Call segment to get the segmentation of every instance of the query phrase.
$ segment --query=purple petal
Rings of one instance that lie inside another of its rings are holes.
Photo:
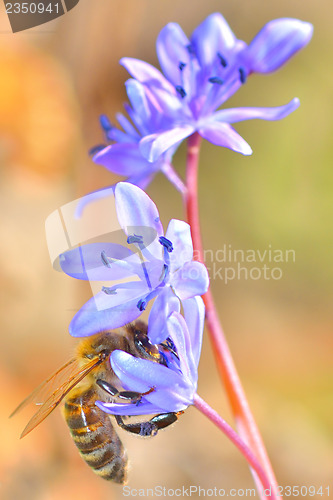
[[[136,80],[130,79],[125,83],[126,89],[127,94],[134,111],[139,116],[143,123],[148,123],[151,121],[152,117],[151,109],[150,109],[145,91],[143,84]],[[140,133],[147,133],[147,130],[141,130]]]
[[[172,116],[179,111],[181,112],[181,109],[183,105],[175,89],[171,92],[163,88],[161,88],[155,85],[150,85],[146,84],[145,87],[145,91],[148,99],[152,106],[159,114],[159,121],[166,120],[168,116]]]
[[[149,360],[136,358],[129,354],[122,351],[117,350],[111,353],[110,360],[112,368],[117,376],[125,387],[132,391],[145,392],[154,386],[156,390],[143,398],[166,411],[178,411],[191,403],[191,395],[186,382],[181,375],[166,367],[165,366]]]
[[[122,143],[118,144],[114,144],[106,147],[92,157],[94,162],[103,166],[114,173],[125,176],[139,175],[142,171],[146,172],[149,168],[152,172],[154,169],[154,164],[148,162],[141,154],[138,143]]]
[[[149,135],[143,138],[140,143],[140,150],[143,156],[151,162],[155,162],[162,154],[170,148],[173,147],[186,138],[191,135],[194,131],[194,127],[191,125],[184,125],[180,126],[176,126],[173,128],[164,132],[155,134]]]
[[[160,71],[153,66],[143,61],[137,59],[125,57],[120,60],[120,64],[127,69],[128,72],[137,80],[142,83],[150,84],[155,83],[153,84],[170,92],[174,92],[174,88],[163,75]]]
[[[141,311],[137,308],[137,299],[118,306],[101,310],[96,306],[96,296],[87,301],[73,318],[69,326],[69,334],[75,337],[85,337],[107,330],[118,328],[136,319],[141,315]],[[103,299],[102,295],[105,297],[104,302],[108,296],[103,291],[98,294]]]
[[[162,408],[164,412],[175,412],[185,410],[189,405],[193,404],[193,398],[194,394],[193,387],[185,382],[182,376],[177,374],[178,379],[178,383],[174,385],[170,385],[164,389],[158,389],[145,397],[145,399],[153,404]],[[154,362],[153,364],[160,367],[163,365],[158,365]],[[169,368],[168,371],[174,373]]]
[[[123,131],[115,127],[112,127],[111,129],[107,131],[107,140],[110,141],[114,141],[117,143],[130,143],[136,140]]]
[[[191,340],[191,348],[194,361],[196,368],[199,362],[201,350],[205,317],[205,306],[203,301],[200,296],[196,296],[182,301],[182,306],[184,310],[184,315],[190,336]]]
[[[226,60],[228,63],[228,52],[234,47],[236,40],[235,36],[223,16],[219,13],[214,13],[207,17],[194,31],[191,38],[192,43],[199,61],[202,66],[211,66],[217,58],[217,54],[220,53]]]
[[[62,271],[68,275],[77,279],[96,281],[108,281],[132,277],[136,274],[143,277],[142,266],[138,255],[133,253],[130,249],[118,244],[108,243],[94,243],[84,245],[64,253],[59,256],[59,260]],[[102,254],[106,256],[109,260],[107,266],[103,263]],[[115,262],[110,263],[112,258],[120,261],[119,263]]]
[[[248,155],[252,154],[252,150],[249,145],[229,124],[225,123],[218,122],[213,120],[209,121],[207,120],[203,125],[198,131],[201,136],[216,145],[225,147],[231,149],[236,152],[242,153],[244,155]]]
[[[235,45],[228,55],[228,67],[226,68],[227,74],[223,79],[225,78],[225,82],[223,85],[215,86],[210,85],[210,89],[207,94],[205,103],[202,109],[202,116],[206,116],[221,106],[243,85],[239,76],[239,67],[243,67],[247,75],[249,72],[246,61],[243,56],[243,53],[247,47],[247,44],[241,40],[236,40]]]
[[[312,36],[313,30],[313,26],[309,23],[295,19],[287,18],[282,18],[268,22],[257,35],[250,44],[246,53],[248,64],[252,71],[263,73],[275,71],[288,61],[294,54],[308,44]]]
[[[135,391],[144,392],[155,385],[157,389],[161,389],[176,385],[179,381],[179,375],[165,366],[156,362],[135,357],[130,354],[120,350],[116,350],[111,353],[110,360],[112,368],[119,379],[128,387]]]
[[[180,312],[180,304],[179,300],[172,291],[170,287],[165,287],[159,294],[156,299],[152,307],[151,311],[149,315],[148,324],[148,335],[150,340],[153,344],[157,344],[162,342],[166,339],[168,335],[165,327],[167,318],[171,313],[175,311]]]
[[[156,206],[146,193],[138,187],[128,183],[121,182],[116,185],[115,190],[116,209],[119,222],[124,231],[127,235],[131,235],[135,234],[143,237],[143,244],[156,259],[162,259],[162,247],[157,238],[163,235],[163,227],[160,221],[159,214]]]
[[[179,64],[182,63],[189,67],[190,61],[190,55],[188,49],[190,42],[179,25],[175,23],[169,23],[162,29],[157,38],[156,46],[157,54],[161,68],[167,79],[173,83],[173,85],[182,85],[182,72],[179,68]]]
[[[121,113],[117,113],[116,116],[118,122],[125,132],[125,133],[133,138],[133,141],[139,141],[140,137],[140,135],[129,120]]]
[[[209,276],[206,268],[203,263],[193,261],[186,264],[176,272],[172,274],[172,278],[170,279],[170,283],[176,294],[181,300],[184,300],[195,296],[204,294],[207,290],[209,285]]]
[[[147,284],[142,280],[138,281],[129,281],[125,283],[121,282],[107,287],[100,287],[103,288],[101,295],[99,292],[94,295],[95,300],[97,309],[101,310],[118,307],[120,305],[125,305],[128,303],[136,300],[137,302],[150,291]]]
[[[191,230],[189,224],[183,221],[172,219],[169,223],[167,231],[165,235],[167,239],[171,241],[173,245],[173,250],[170,254],[170,271],[173,272],[180,267],[181,267],[187,262],[191,261],[193,257],[193,245],[191,235]]]
[[[126,415],[130,416],[145,415],[160,414],[166,411],[164,409],[150,403],[150,402],[142,400],[139,405],[135,404],[127,403],[104,403],[100,401],[96,401],[95,404],[103,411],[112,415]]]
[[[212,115],[213,120],[220,122],[224,122],[231,123],[238,122],[246,120],[254,119],[273,120],[279,120],[287,116],[298,108],[300,104],[299,98],[295,98],[287,104],[283,106],[267,108],[254,107],[236,108],[232,108],[218,111]]]

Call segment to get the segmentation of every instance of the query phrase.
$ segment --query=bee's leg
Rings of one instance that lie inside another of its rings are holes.
[[[177,412],[173,412],[162,414],[157,415],[148,421],[144,422],[140,422],[132,424],[125,424],[121,415],[114,415],[116,419],[118,425],[125,430],[129,432],[143,436],[155,436],[159,430],[168,426],[172,424],[177,421],[179,417],[184,411]]]
[[[149,394],[155,390],[155,388],[152,388],[147,391],[143,393],[136,392],[132,391],[119,391],[113,386],[106,381],[99,378],[96,382],[99,387],[101,388],[114,398],[118,398],[123,401],[135,404],[139,404],[142,397]]]

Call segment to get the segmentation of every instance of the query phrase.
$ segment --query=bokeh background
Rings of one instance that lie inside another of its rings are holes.
[[[201,218],[205,248],[215,251],[229,245],[234,249],[295,249],[295,262],[281,263],[283,274],[281,280],[212,280],[212,286],[230,346],[255,416],[261,430],[280,485],[328,486],[333,476],[332,432],[332,207],[332,126],[332,5],[328,0],[311,1],[177,0],[154,2],[147,0],[82,0],[71,12],[51,23],[13,35],[1,2],[0,15],[0,208],[1,351],[0,374],[0,497],[6,500],[121,499],[122,488],[99,480],[80,459],[58,410],[52,414],[40,427],[22,441],[17,438],[30,415],[27,411],[8,421],[8,414],[32,389],[69,357],[75,343],[66,330],[73,314],[89,296],[89,287],[51,269],[44,233],[44,220],[54,209],[94,189],[115,183],[117,178],[90,160],[86,150],[103,140],[97,118],[104,112],[112,118],[125,101],[124,82],[129,75],[117,63],[124,54],[156,63],[155,38],[167,21],[178,21],[188,35],[210,12],[222,11],[238,37],[248,42],[268,20],[280,17],[295,17],[314,23],[313,42],[275,75],[253,76],[233,98],[229,105],[272,106],[284,104],[297,95],[301,101],[301,108],[281,122],[250,121],[236,127],[254,149],[251,158],[203,143],[200,170]],[[252,479],[244,459],[218,430],[192,407],[177,424],[149,441],[121,433],[131,460],[129,483],[131,488],[151,488],[157,485],[173,488],[198,484],[204,488],[253,488]],[[200,368],[199,393],[229,421],[233,421],[214,364],[209,340],[206,334]],[[183,218],[181,199],[162,175],[158,175],[148,190],[166,223],[172,217]],[[184,173],[185,150],[181,148],[175,158],[176,167]]]

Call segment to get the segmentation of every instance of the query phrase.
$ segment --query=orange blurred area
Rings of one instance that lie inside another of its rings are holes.
[[[12,44],[1,44],[0,38],[0,118],[1,156],[3,164],[9,169],[27,169],[51,181],[56,180],[70,170],[74,152],[78,144],[79,111],[75,97],[63,67],[51,56],[33,46],[15,40]]]
[[[255,76],[231,99],[230,106],[273,106],[283,104],[298,95],[302,107],[283,121],[271,123],[256,120],[235,125],[237,129],[251,145],[255,154],[248,158],[203,142],[199,175],[199,195],[204,246],[214,255],[225,246],[244,250],[293,249],[295,261],[281,263],[282,276],[277,280],[235,278],[228,283],[213,272],[215,265],[236,267],[236,263],[206,262],[211,267],[212,289],[233,356],[280,485],[330,486],[333,470],[332,388],[333,384],[332,250],[333,180],[331,67],[328,61],[333,48],[331,21],[333,6],[328,0],[314,2],[219,0],[128,1],[97,2],[82,0],[70,13],[46,25],[13,35],[3,8],[0,12],[0,334],[0,432],[0,500],[107,500],[124,498],[122,487],[97,478],[80,457],[72,441],[59,408],[23,440],[18,439],[32,412],[27,408],[11,419],[7,418],[23,398],[72,356],[76,341],[67,334],[72,316],[91,295],[91,288],[52,269],[43,227],[50,213],[91,190],[113,184],[117,177],[91,161],[87,150],[104,140],[97,120],[103,112],[113,121],[126,99],[123,84],[129,75],[117,63],[122,56],[136,57],[157,65],[154,42],[161,28],[170,21],[179,22],[188,35],[210,13],[221,10],[238,37],[248,42],[268,20],[280,17],[295,17],[314,23],[314,37],[310,45],[280,71],[268,76]],[[118,431],[130,455],[129,487],[137,489],[159,486],[176,489],[196,485],[206,488],[254,488],[246,462],[223,435],[194,408],[189,408],[176,424],[149,440]],[[234,422],[216,370],[207,331],[200,364],[198,393],[230,423]],[[185,219],[181,197],[160,173],[147,190],[157,205],[165,228],[171,218]],[[175,168],[184,175],[185,147],[175,154]],[[301,498],[315,498],[309,492]]]

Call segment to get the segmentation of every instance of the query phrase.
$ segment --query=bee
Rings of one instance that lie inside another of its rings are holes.
[[[96,400],[125,402],[139,405],[142,397],[154,391],[154,387],[143,394],[119,389],[120,381],[110,366],[109,357],[114,350],[119,349],[139,358],[143,358],[167,366],[167,359],[170,354],[177,356],[172,341],[169,340],[156,346],[150,342],[147,335],[147,327],[141,320],[123,328],[120,333],[112,331],[100,333],[84,339],[77,346],[76,355],[41,384],[13,411],[12,416],[29,404],[34,403],[39,405],[39,409],[30,420],[21,434],[21,439],[36,427],[64,400],[63,414],[75,444],[85,462],[102,478],[122,484],[126,481],[128,460],[126,451],[111,422],[110,415],[105,413],[95,405]],[[130,418],[115,415],[116,423],[126,431],[143,436],[152,436],[157,434],[158,430],[174,423],[183,411],[159,414],[147,421],[131,423],[125,423],[123,419]]]

